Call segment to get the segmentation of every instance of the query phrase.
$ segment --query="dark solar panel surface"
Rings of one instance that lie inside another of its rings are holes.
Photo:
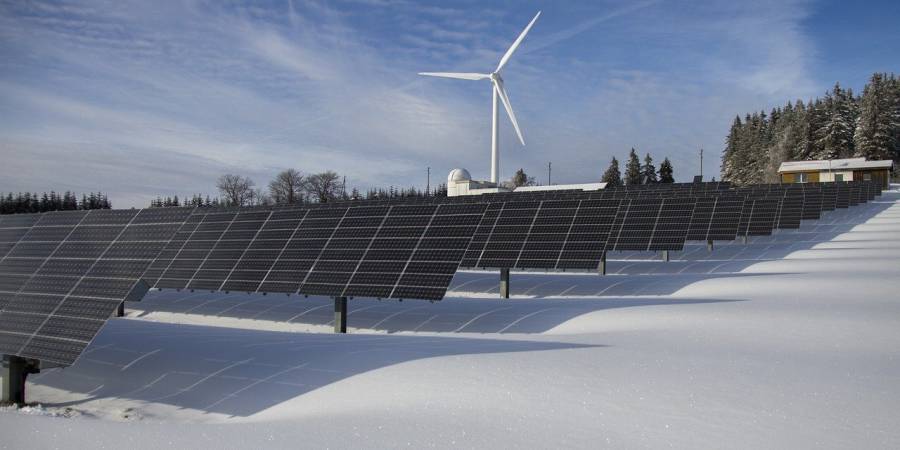
[[[484,212],[486,204],[419,204],[348,205],[344,206],[242,211],[197,211],[178,232],[153,267],[156,287],[231,291],[297,293],[311,295],[438,299],[442,298]]]
[[[190,210],[160,209],[156,210],[104,210],[59,212],[2,219],[0,223],[0,239],[18,240],[0,261],[0,353],[20,356],[67,365],[72,363],[93,338],[113,311],[135,288],[143,272]],[[33,221],[33,226],[23,233],[19,226]]]
[[[300,285],[298,293],[335,296],[366,296],[384,298],[412,298],[438,300],[443,297],[464,255],[486,206],[481,204],[421,204],[352,208],[346,209],[338,226],[318,255]]]
[[[696,202],[694,197],[688,198],[639,198],[627,199],[623,201],[616,216],[611,233],[607,249],[611,251],[644,251],[677,250],[682,249],[690,227],[694,206]]]
[[[781,200],[776,227],[782,229],[796,229],[800,227],[803,213],[803,192],[794,190],[785,193]]]
[[[706,197],[698,198],[694,210],[689,231],[686,240],[707,241],[723,240],[728,241],[736,238],[744,204],[744,196],[727,196],[723,195],[716,197]]]
[[[759,197],[757,198],[748,198],[744,204],[737,236],[770,235],[777,222],[778,212],[780,208],[781,198]]]
[[[805,190],[803,194],[802,219],[805,220],[816,220],[820,218],[823,208],[823,194],[821,188],[817,188]]]
[[[461,267],[488,268],[511,268],[557,270],[569,269],[582,270],[593,270],[597,268],[602,257],[614,218],[620,203],[619,199],[575,199],[490,203],[462,262]]]

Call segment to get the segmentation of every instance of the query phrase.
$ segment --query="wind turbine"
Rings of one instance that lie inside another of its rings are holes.
[[[524,29],[503,56],[495,70],[489,74],[473,73],[431,72],[422,72],[418,75],[469,80],[477,80],[490,79],[492,86],[492,128],[491,151],[491,183],[499,183],[499,136],[498,121],[499,117],[498,102],[498,97],[502,102],[519,139],[524,147],[525,143],[507,94],[504,87],[504,83],[500,73],[512,55],[524,39],[540,15],[540,10]]]

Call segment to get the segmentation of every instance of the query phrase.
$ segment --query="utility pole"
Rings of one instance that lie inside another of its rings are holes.
[[[552,162],[548,162],[548,186],[551,185],[551,180],[552,166]]]
[[[427,181],[426,186],[425,197],[430,196],[430,167],[431,166],[427,167]]]
[[[704,149],[700,148],[700,172],[701,182],[703,179],[703,150]]]

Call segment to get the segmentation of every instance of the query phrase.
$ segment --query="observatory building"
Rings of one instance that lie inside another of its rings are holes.
[[[447,194],[449,197],[469,195],[477,195],[504,192],[520,192],[539,191],[562,190],[575,190],[590,191],[603,189],[607,183],[560,184],[562,185],[536,186],[522,186],[510,189],[488,181],[481,181],[473,180],[468,170],[462,168],[452,169],[448,176],[447,185]]]

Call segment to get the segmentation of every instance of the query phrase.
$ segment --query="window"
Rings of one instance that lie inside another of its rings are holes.
[[[799,173],[796,179],[798,183],[807,183],[808,181],[808,174],[806,173]]]
[[[863,180],[866,181],[871,181],[872,179],[872,174],[870,173],[864,173],[863,176]]]
[[[834,177],[834,181],[837,182],[842,182],[844,181],[843,176],[843,174],[835,174]]]

